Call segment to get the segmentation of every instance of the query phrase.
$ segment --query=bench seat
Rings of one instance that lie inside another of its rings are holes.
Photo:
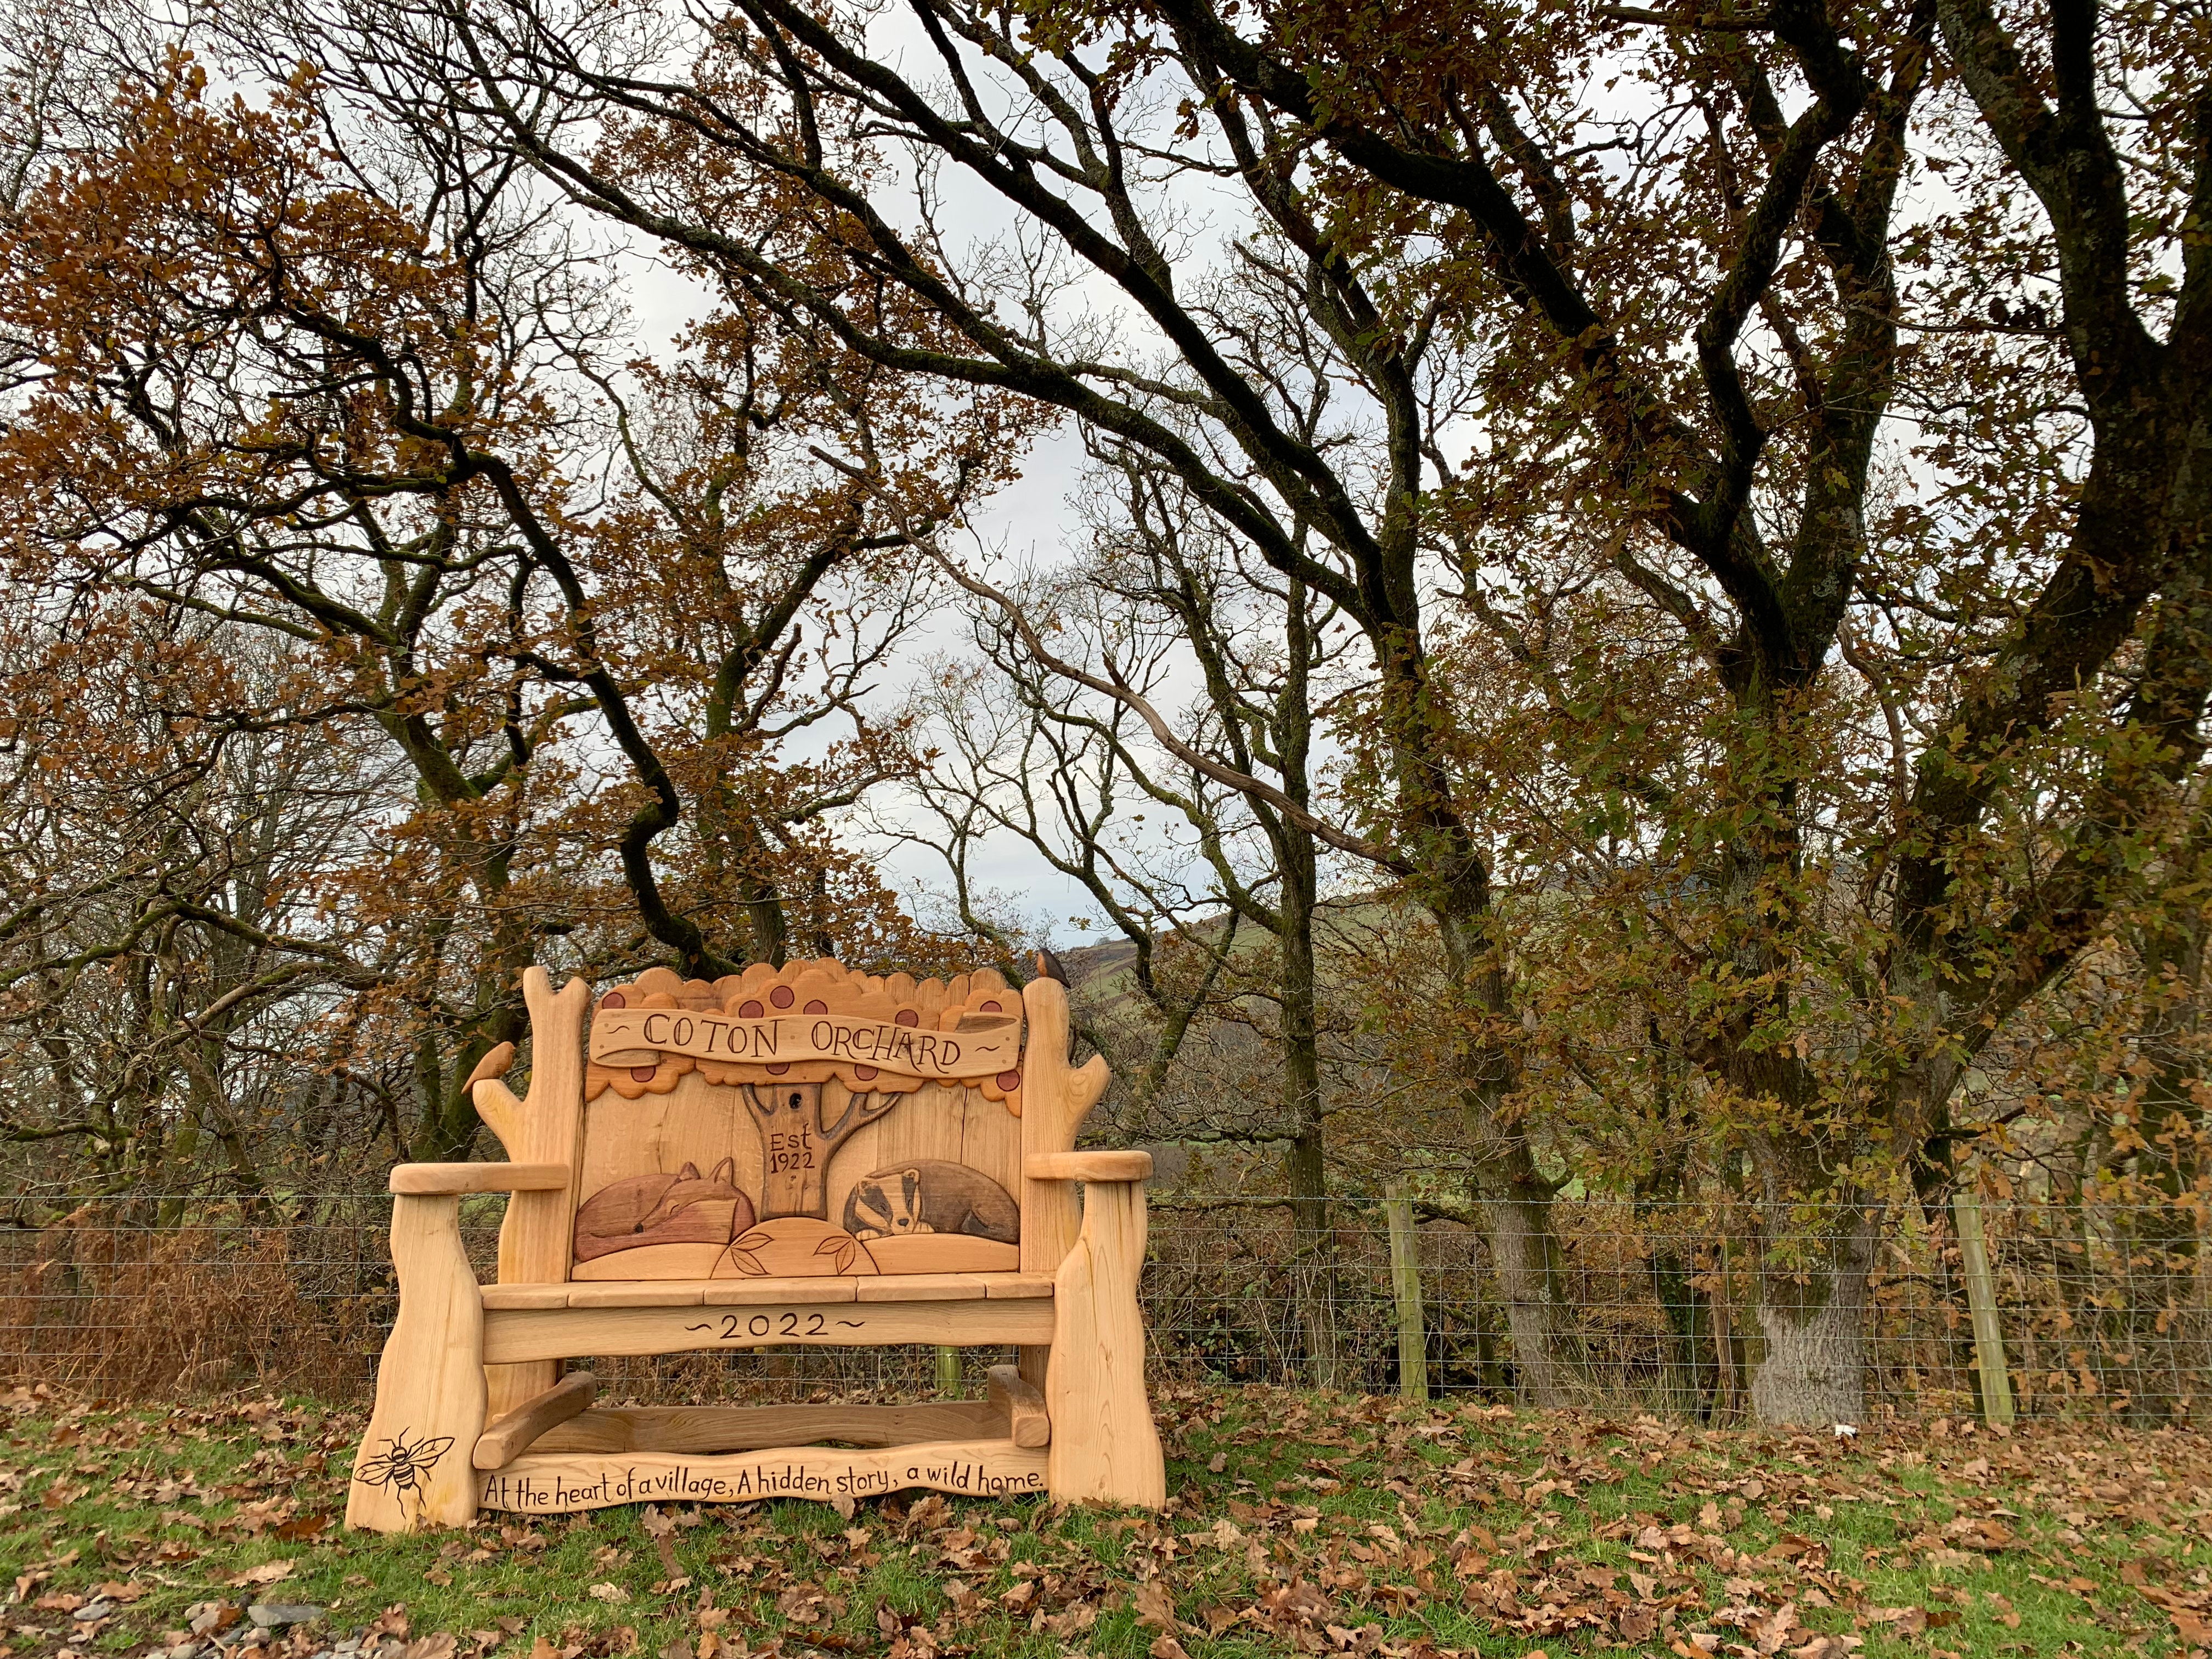
[[[1050,1297],[1055,1283],[1050,1275],[1011,1273],[726,1279],[698,1280],[573,1282],[558,1284],[494,1284],[482,1286],[483,1304],[486,1310],[684,1306],[775,1306],[848,1302],[939,1301]]]

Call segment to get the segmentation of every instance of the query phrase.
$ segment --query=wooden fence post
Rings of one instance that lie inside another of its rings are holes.
[[[1384,1206],[1388,1222],[1392,1281],[1397,1314],[1400,1392],[1402,1396],[1425,1401],[1429,1397],[1425,1321],[1419,1274],[1418,1242],[1408,1184],[1401,1181],[1386,1195]]]
[[[1975,1348],[1984,1419],[1993,1426],[2008,1426],[2014,1422],[2014,1412],[1997,1308],[1994,1279],[1988,1255],[1978,1191],[1970,1184],[1960,1186],[1953,1194],[1952,1207],[1959,1238]]]

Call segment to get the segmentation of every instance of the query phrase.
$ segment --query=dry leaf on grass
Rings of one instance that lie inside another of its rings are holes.
[[[277,1583],[291,1576],[296,1568],[296,1561],[287,1559],[264,1563],[246,1570],[228,1578],[226,1582],[231,1587],[261,1586]]]
[[[1139,1624],[1172,1634],[1187,1628],[1176,1616],[1172,1594],[1161,1580],[1152,1579],[1140,1585],[1135,1594],[1133,1604]]]

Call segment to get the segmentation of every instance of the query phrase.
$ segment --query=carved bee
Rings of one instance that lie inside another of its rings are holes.
[[[453,1443],[453,1437],[425,1438],[409,1444],[404,1430],[386,1442],[386,1450],[362,1462],[356,1471],[356,1478],[366,1484],[423,1495],[422,1480]]]

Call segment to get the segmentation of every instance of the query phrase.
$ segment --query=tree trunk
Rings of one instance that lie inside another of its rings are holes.
[[[1832,1222],[1814,1243],[1809,1262],[1796,1249],[1784,1256],[1772,1233],[1766,1237],[1756,1313],[1766,1351],[1751,1381],[1752,1402],[1759,1421],[1771,1425],[1859,1425],[1865,1419],[1868,1291],[1883,1211],[1881,1203],[1863,1198],[1831,1211]],[[1789,1213],[1785,1206],[1769,1202],[1769,1216]]]
[[[1522,1143],[1516,1161],[1526,1166],[1484,1203],[1498,1284],[1517,1374],[1516,1394],[1527,1405],[1553,1409],[1587,1402],[1595,1392],[1589,1370],[1589,1355],[1571,1303],[1560,1285],[1561,1256],[1552,1222],[1553,1186],[1535,1170]]]
[[[823,1106],[831,1084],[773,1083],[742,1085],[742,1093],[750,1108],[763,1143],[763,1178],[757,1219],[763,1221],[792,1215],[827,1220],[826,1174],[835,1152],[846,1138],[887,1113],[902,1096],[867,1094],[847,1095],[843,1110],[834,1121],[825,1121]]]
[[[1305,1343],[1309,1382],[1316,1389],[1335,1389],[1342,1383],[1336,1313],[1339,1264],[1330,1211],[1320,1068],[1313,920],[1317,898],[1316,863],[1311,837],[1293,830],[1279,838],[1279,855],[1284,877],[1280,909],[1282,955],[1280,1022],[1285,1113],[1295,1131],[1284,1156],[1293,1231],[1292,1286]]]

